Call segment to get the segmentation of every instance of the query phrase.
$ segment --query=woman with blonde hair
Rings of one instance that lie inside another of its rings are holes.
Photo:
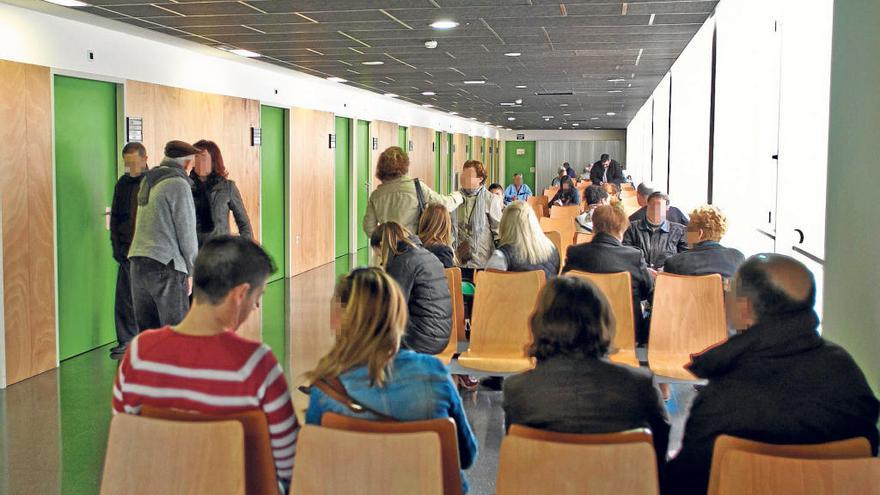
[[[499,247],[494,251],[485,268],[506,271],[522,271],[543,270],[546,274],[548,280],[555,277],[559,272],[560,266],[560,255],[552,241],[545,235],[531,206],[522,201],[516,201],[509,204],[503,212],[499,230],[500,236]]]
[[[420,239],[395,222],[388,222],[379,226],[373,233],[370,242],[380,266],[398,282],[409,309],[409,319],[406,332],[402,340],[404,347],[425,354],[438,354],[445,348],[449,341],[452,328],[452,300],[442,263],[430,252],[423,248]]]
[[[398,284],[379,267],[359,268],[340,278],[335,290],[332,320],[337,337],[333,347],[306,376],[311,385],[309,407],[306,414],[306,423],[319,425],[324,413],[329,412],[370,420],[414,421],[441,418],[452,418],[456,423],[461,469],[469,469],[477,455],[477,443],[465,413],[457,390],[446,368],[438,359],[400,348],[407,322],[407,306]],[[467,482],[462,474],[462,482],[467,492]]]
[[[690,247],[690,251],[685,251],[668,258],[664,265],[664,272],[683,275],[704,275],[717,273],[727,280],[732,278],[737,269],[745,260],[744,255],[736,249],[722,246],[720,242],[727,230],[728,223],[727,218],[719,208],[710,205],[706,205],[697,208],[691,212],[690,220],[687,226],[687,241]]]
[[[433,204],[428,206],[422,214],[419,223],[419,237],[425,249],[434,254],[443,264],[444,268],[450,268],[456,265],[454,253],[452,248],[453,240],[453,229],[451,216],[449,212],[443,205]]]

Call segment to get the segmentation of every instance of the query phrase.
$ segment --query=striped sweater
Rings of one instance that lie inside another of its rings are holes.
[[[113,413],[139,414],[142,405],[214,414],[232,413],[258,408],[266,414],[278,478],[284,480],[291,480],[296,443],[299,427],[295,416],[287,383],[280,366],[268,346],[242,338],[231,332],[210,336],[191,336],[174,332],[170,327],[143,332],[132,341],[119,367],[113,390]]]

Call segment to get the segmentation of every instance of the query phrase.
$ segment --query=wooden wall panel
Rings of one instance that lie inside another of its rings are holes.
[[[333,171],[335,164],[335,151],[329,147],[329,135],[335,133],[335,118],[333,113],[296,108],[292,108],[290,115],[291,126],[290,145],[290,217],[291,274],[296,275],[331,262],[334,258],[335,233],[334,228],[335,211],[334,207],[335,187],[335,177]]]
[[[3,269],[6,383],[11,384],[55,367],[57,361],[55,312],[53,199],[51,77],[48,68],[0,60],[0,143],[0,196],[2,216]]]
[[[398,145],[398,124],[384,121],[373,121],[370,125],[370,132],[371,160],[370,164],[371,190],[374,190],[379,184],[379,180],[375,178],[376,166],[377,161],[382,152],[389,147]],[[373,138],[378,138],[378,146],[373,150],[372,143]]]
[[[414,178],[418,178],[432,189],[437,190],[434,174],[435,157],[433,147],[435,132],[433,129],[413,126],[409,128],[410,139],[413,145],[413,149],[409,152],[410,164],[409,176]]]
[[[150,165],[155,166],[162,160],[164,145],[168,140],[179,139],[192,143],[202,139],[213,140],[220,147],[229,176],[238,185],[254,231],[255,239],[260,241],[260,149],[250,145],[250,127],[260,127],[260,105],[258,101],[182,89],[134,81],[126,81],[125,108],[126,116],[143,118],[144,134],[144,144],[147,149]],[[256,340],[261,340],[261,314],[255,311],[239,331],[239,335]],[[238,232],[235,222],[230,219],[232,232]]]
[[[461,134],[456,133],[453,137],[453,143],[454,147],[453,154],[453,174],[461,172],[463,165],[468,158],[469,135]],[[456,191],[459,185],[453,176],[453,186]]]
[[[451,150],[448,143],[448,132],[442,132],[440,145],[441,147],[441,162],[439,182],[437,190],[443,192],[448,193],[448,186],[449,176],[447,164]]]

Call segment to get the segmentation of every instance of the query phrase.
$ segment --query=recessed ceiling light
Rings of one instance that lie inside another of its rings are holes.
[[[609,116],[614,116],[617,114],[614,112],[607,112],[606,115]]]
[[[565,113],[564,112],[563,116],[567,117],[572,115],[569,113]]]
[[[517,119],[514,117],[508,117],[507,120],[510,121],[514,121]]]
[[[478,120],[474,117],[471,117],[468,119],[473,120]]]
[[[555,117],[553,116],[546,116],[546,115],[542,117],[545,119],[551,119]]]
[[[560,107],[566,107],[570,106],[566,103],[562,103],[564,104],[560,104]]]
[[[425,91],[421,93],[421,95],[426,96],[432,96],[436,95],[436,93],[432,91]]]
[[[625,82],[625,79],[623,78],[616,78],[614,79],[609,79],[606,81],[611,82]]]
[[[450,20],[439,20],[431,23],[430,26],[435,29],[440,29],[442,30],[456,28],[454,27],[460,26],[458,22]]]
[[[347,80],[343,78],[337,77],[328,77],[327,80],[333,82],[339,83],[343,83],[347,82]]]
[[[521,53],[519,52],[508,52],[503,55],[510,57],[516,57],[521,55]]]
[[[525,85],[516,85],[515,88],[518,89],[525,89],[528,87]]]
[[[486,121],[482,123],[485,125],[489,125],[492,123],[488,121]]]
[[[590,121],[591,120],[599,120],[599,117],[591,117]]]
[[[54,4],[70,7],[84,7],[89,5],[84,2],[77,0],[45,0],[48,2]]]
[[[574,127],[578,127],[579,125],[579,123],[572,123],[573,128]]]
[[[622,90],[609,90],[608,93],[622,93]]]
[[[462,82],[467,85],[480,85],[485,84],[486,81],[484,80],[466,80]]]
[[[361,63],[363,64],[361,65],[374,66],[382,65],[385,63],[382,61],[365,61]]]
[[[454,111],[453,112],[449,112],[450,115],[458,115],[458,112]]]
[[[431,108],[434,106],[431,104],[423,104],[420,106],[427,108]]]
[[[522,103],[522,99],[516,99],[515,102],[517,105],[521,105]]]
[[[392,98],[395,98],[399,96],[398,94],[392,93],[385,93],[384,96]]]
[[[262,56],[260,54],[249,50],[241,49],[231,49],[230,53],[249,58],[257,58]]]
[[[562,130],[564,128],[560,126],[560,127],[557,128],[560,130]]]

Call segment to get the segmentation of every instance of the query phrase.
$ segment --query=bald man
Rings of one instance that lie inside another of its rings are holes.
[[[696,376],[710,380],[708,385],[701,389],[693,404],[686,424],[681,452],[669,463],[664,485],[664,494],[706,494],[713,446],[718,435],[725,434],[768,443],[787,444],[820,443],[854,437],[867,437],[876,456],[878,440],[877,422],[879,405],[859,367],[844,349],[821,338],[817,331],[819,320],[813,309],[816,291],[813,276],[804,265],[792,258],[776,254],[761,254],[749,258],[736,272],[726,299],[726,313],[731,326],[741,332],[723,343],[694,356],[688,367]]]

